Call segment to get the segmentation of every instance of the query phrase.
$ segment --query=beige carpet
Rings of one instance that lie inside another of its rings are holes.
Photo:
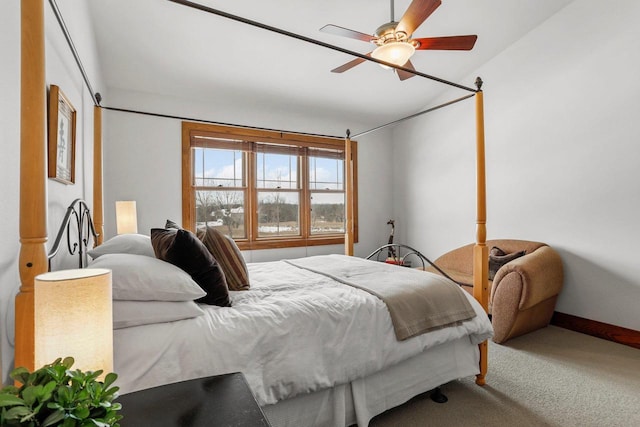
[[[427,394],[416,397],[404,405],[381,414],[372,421],[370,427],[477,426],[507,426],[526,427],[530,426],[579,427],[640,427],[640,350],[556,327],[551,326],[501,344],[489,343],[489,368],[486,387],[476,386],[473,378],[466,378],[443,385],[441,389],[449,399],[447,403],[439,404],[432,401]]]

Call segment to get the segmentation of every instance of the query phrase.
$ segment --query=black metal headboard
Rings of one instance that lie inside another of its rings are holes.
[[[78,256],[78,268],[82,268],[86,266],[87,262],[86,256],[90,243],[92,248],[98,236],[95,230],[91,216],[90,210],[85,201],[81,199],[75,199],[69,206],[66,211],[64,218],[58,231],[54,242],[48,254],[49,270],[51,270],[51,259],[58,253],[63,237],[66,233],[67,247],[70,254]],[[71,228],[72,220],[74,220],[73,224],[77,226],[76,231]],[[72,232],[76,233],[72,237]]]

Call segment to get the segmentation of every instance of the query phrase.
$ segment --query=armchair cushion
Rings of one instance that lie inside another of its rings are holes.
[[[511,261],[526,254],[525,251],[521,251],[510,253],[510,254],[505,252],[497,246],[494,246],[489,253],[489,267],[488,276],[489,280],[493,280],[497,272],[502,266]]]

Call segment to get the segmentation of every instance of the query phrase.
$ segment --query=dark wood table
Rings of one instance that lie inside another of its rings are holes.
[[[115,401],[123,404],[120,414],[124,417],[120,422],[121,427],[269,427],[270,425],[254,397],[242,372],[233,373],[185,381],[156,387],[123,395]]]

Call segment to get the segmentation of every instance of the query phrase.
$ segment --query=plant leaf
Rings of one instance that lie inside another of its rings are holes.
[[[63,361],[62,360],[62,365],[65,366],[66,369],[69,369],[74,363],[75,362],[73,357],[65,357]]]
[[[103,370],[98,370],[96,371],[91,371],[87,372],[86,377],[87,379],[92,381],[94,380],[103,373]]]
[[[73,411],[73,415],[79,419],[81,420],[87,418],[90,414],[90,410],[85,406],[81,406],[77,408]]]
[[[10,394],[0,394],[0,407],[11,406],[17,406],[15,405],[25,406],[25,401],[22,399],[14,395]]]
[[[114,398],[118,397],[117,391],[118,392],[120,388],[119,389],[118,385],[107,390],[105,390],[103,394],[106,396],[110,396],[113,395],[113,399]]]
[[[115,382],[118,376],[115,373],[111,372],[113,373],[109,373],[105,376],[104,383],[104,388],[106,389],[112,384]]]
[[[33,406],[37,399],[42,393],[43,386],[27,386],[22,392],[22,396],[27,406]]]
[[[71,401],[72,393],[71,389],[67,386],[62,386],[60,387],[59,387],[57,392],[58,394],[59,400],[62,405],[65,406]]]
[[[45,427],[54,425],[58,423],[64,419],[64,411],[60,410],[59,410],[52,412],[43,422],[42,426]]]
[[[58,409],[62,410],[65,408],[57,402],[53,401],[55,402],[50,402],[47,404],[47,408],[52,409]]]
[[[55,389],[56,385],[57,385],[55,381],[50,381],[50,382],[46,384],[43,388],[43,392],[41,396],[40,397],[40,401],[43,403],[48,402],[51,400],[53,392]]]
[[[18,367],[13,370],[10,375],[11,378],[25,384],[28,378],[30,373],[29,372],[26,368],[22,367]]]
[[[18,395],[19,391],[19,388],[15,386],[11,385],[5,387],[0,390],[0,394],[7,394]]]
[[[6,412],[6,417],[4,418],[11,419],[23,419],[28,416],[32,415],[32,413],[30,409],[24,406],[17,406],[10,409]]]

